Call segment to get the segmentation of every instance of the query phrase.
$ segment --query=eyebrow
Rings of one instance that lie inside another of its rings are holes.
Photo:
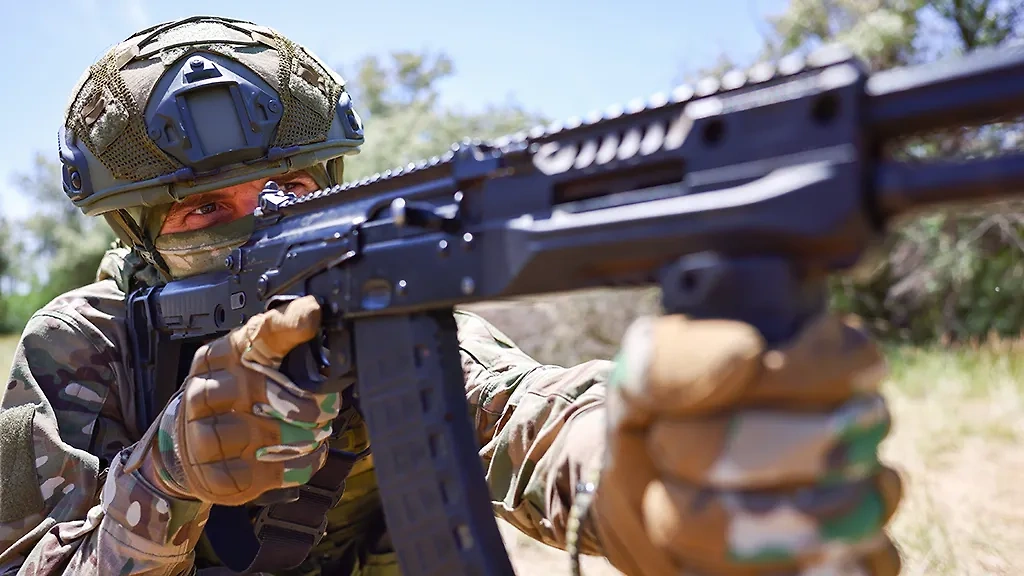
[[[183,207],[190,207],[194,205],[201,205],[207,203],[212,199],[216,199],[228,193],[224,190],[213,190],[186,197],[174,205],[180,208]],[[311,180],[315,183],[315,179],[307,170],[298,170],[267,179],[277,182],[287,182],[301,178],[307,178]]]
[[[202,205],[208,203],[212,200],[225,196],[226,195],[231,196],[234,195],[224,190],[215,190],[189,196],[174,204],[178,209],[182,209],[185,207],[191,207],[195,205]]]

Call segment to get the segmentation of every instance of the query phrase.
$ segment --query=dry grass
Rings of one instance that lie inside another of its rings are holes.
[[[884,459],[905,474],[906,498],[890,529],[904,556],[904,575],[912,576],[1024,575],[1024,427],[1024,346],[971,350],[898,350],[891,353],[892,375],[885,389],[894,415],[894,432],[883,447]],[[570,364],[596,357],[608,357],[614,350],[623,330],[635,313],[654,310],[655,301],[647,291],[558,298],[541,303],[498,304],[476,307],[476,311],[488,318],[541,361]],[[500,526],[518,574],[568,575],[568,555],[534,542],[507,525]],[[590,576],[610,576],[618,573],[601,558],[584,558],[584,573]],[[8,367],[16,338],[0,338],[0,366]]]
[[[892,533],[905,554],[905,575],[1004,575],[1024,573],[1024,485],[1019,480],[1024,477],[1024,355],[1019,350],[941,351],[895,351],[891,356],[893,375],[886,390],[894,415],[894,433],[884,448],[883,457],[903,472],[908,486],[904,503],[892,525]]]

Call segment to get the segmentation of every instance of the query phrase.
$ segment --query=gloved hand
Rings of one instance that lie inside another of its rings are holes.
[[[886,373],[884,361],[869,337],[831,315],[822,315],[782,349],[768,351],[758,331],[747,324],[728,321],[693,321],[680,316],[640,319],[628,330],[608,394],[608,449],[590,512],[608,560],[628,576],[727,575],[849,575],[896,576],[900,569],[899,555],[883,530],[901,498],[901,481],[896,472],[879,464],[876,450],[890,429],[889,412],[877,390]]]
[[[318,333],[321,311],[314,297],[306,296],[281,307],[252,317],[245,325],[198,349],[181,392],[172,399],[141,443],[149,448],[141,462],[142,474],[160,489],[173,496],[229,506],[244,504],[273,489],[305,484],[325,463],[332,422],[342,408],[339,393],[313,394],[299,388],[278,370],[285,354]],[[137,450],[125,467],[129,469],[141,451]]]

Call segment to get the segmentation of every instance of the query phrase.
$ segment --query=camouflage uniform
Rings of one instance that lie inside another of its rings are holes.
[[[878,388],[885,368],[880,355],[857,331],[824,314],[783,349],[768,351],[753,326],[670,317],[639,322],[626,337],[619,362],[593,361],[570,368],[541,365],[520,351],[504,334],[474,314],[456,313],[467,394],[496,515],[547,545],[601,555],[629,574],[828,574],[893,576],[900,562],[882,530],[900,497],[899,480],[877,461],[877,447],[890,425]],[[108,52],[80,79],[58,137],[65,194],[85,213],[105,217],[122,242],[151,264],[147,284],[219,268],[230,250],[248,239],[252,218],[177,232],[161,232],[173,201],[303,169],[322,187],[342,183],[343,159],[363,145],[362,126],[341,78],[306,50],[269,28],[231,19],[195,17],[141,31]],[[59,297],[32,317],[21,340],[0,409],[0,541],[0,573],[180,575],[220,565],[203,535],[213,498],[177,499],[174,474],[188,468],[131,470],[132,448],[147,431],[138,429],[125,323],[127,280],[124,252],[106,259],[97,282]],[[344,496],[328,517],[328,534],[294,574],[397,574],[398,568],[385,531],[371,458],[352,469]],[[330,443],[351,452],[367,446],[367,432],[353,413],[354,426]],[[296,457],[283,483],[307,481],[311,468]],[[157,433],[158,456],[182,450],[182,440]],[[193,97],[201,122],[179,118],[185,100]],[[327,397],[308,411],[331,414],[337,399]],[[272,450],[297,448],[280,433]],[[191,447],[220,447],[197,436]],[[306,427],[305,447],[317,433]],[[321,419],[296,418],[322,428]],[[211,371],[213,352],[202,358]]]
[[[155,491],[137,472],[126,476],[121,470],[130,448],[144,433],[133,422],[135,390],[132,385],[124,320],[125,296],[117,275],[106,273],[101,281],[62,295],[32,317],[19,345],[0,413],[4,446],[4,464],[20,466],[10,486],[0,488],[2,554],[0,568],[5,573],[60,574],[187,574],[191,568],[219,565],[201,533],[210,507],[199,502],[172,499]],[[611,363],[594,360],[568,369],[541,365],[519,350],[505,335],[477,315],[462,311],[456,313],[467,394],[491,491],[494,513],[538,541],[564,549],[568,514],[576,481],[596,460],[602,447],[604,382]],[[380,528],[382,516],[371,458],[356,464],[343,498],[330,515],[328,534],[296,574],[320,574],[313,560],[325,562],[324,574],[349,564],[352,574],[398,574],[396,560]],[[359,425],[331,443],[346,450],[361,449],[367,442],[365,426]],[[581,546],[586,553],[598,553],[591,530],[586,529]]]

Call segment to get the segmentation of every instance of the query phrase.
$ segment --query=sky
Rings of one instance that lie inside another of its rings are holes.
[[[5,13],[8,24],[0,42],[5,57],[0,60],[0,77],[7,79],[0,95],[0,196],[6,217],[22,217],[32,209],[16,195],[15,175],[29,169],[36,152],[56,156],[56,136],[70,92],[83,72],[109,48],[134,32],[154,24],[194,15],[216,15],[248,20],[272,27],[318,54],[327,64],[344,69],[366,54],[384,55],[393,50],[425,50],[447,53],[454,61],[455,75],[440,84],[443,105],[470,110],[510,101],[553,119],[565,119],[671,89],[684,72],[713,64],[723,52],[742,62],[754,56],[760,46],[766,15],[781,12],[786,0],[522,0],[502,3],[473,0],[400,0],[271,2],[267,0],[67,0],[11,2]],[[373,138],[372,122],[366,125],[367,141]]]

